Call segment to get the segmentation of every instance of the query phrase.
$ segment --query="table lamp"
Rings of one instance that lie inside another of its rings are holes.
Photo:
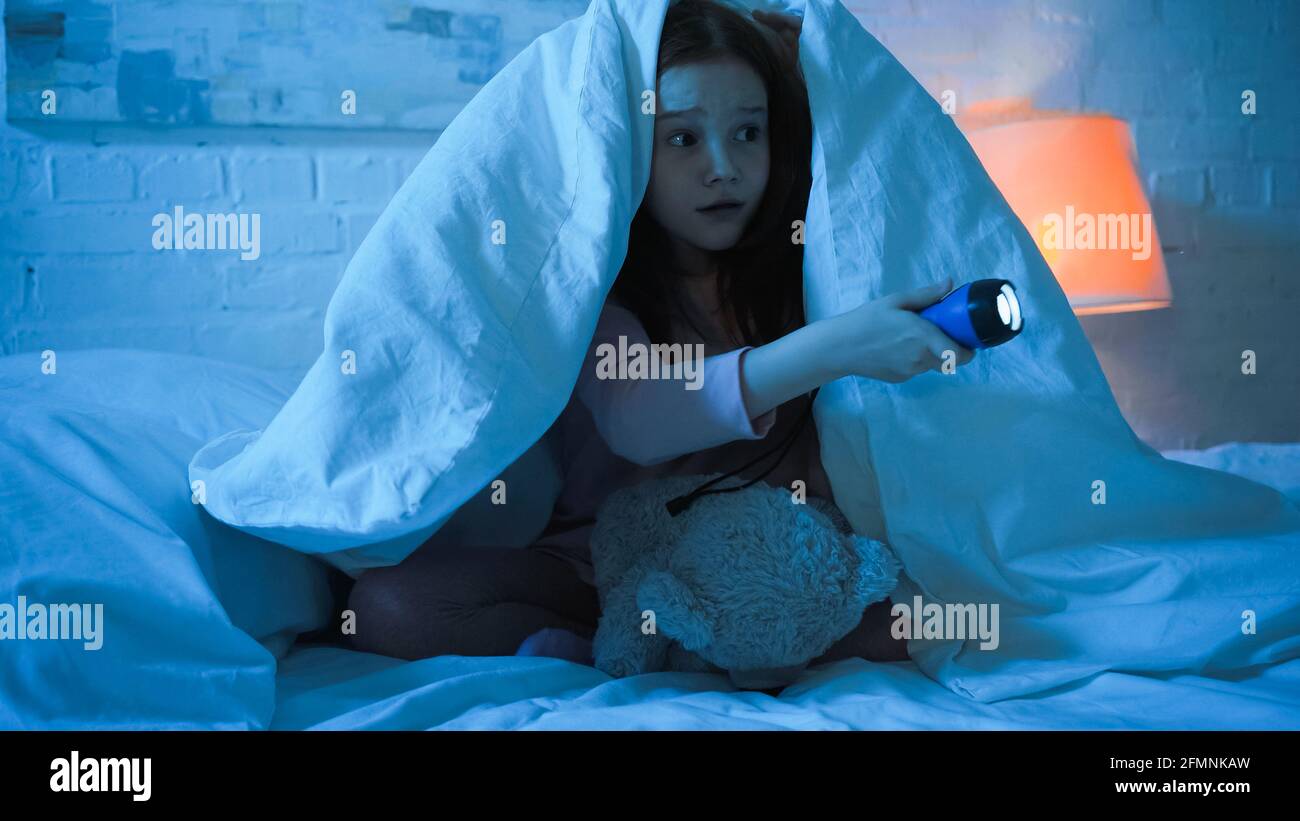
[[[1170,306],[1170,288],[1151,209],[1137,176],[1135,148],[1126,122],[1110,116],[1034,109],[1026,99],[988,101],[971,107],[955,119],[1004,198],[1030,232],[1077,315],[1146,310]]]

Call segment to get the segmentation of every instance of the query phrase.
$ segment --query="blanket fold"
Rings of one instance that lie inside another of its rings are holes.
[[[1104,671],[1224,671],[1300,655],[1300,509],[1275,490],[1236,476],[1165,459],[1137,438],[1120,413],[1098,361],[1048,266],[950,118],[916,80],[837,0],[763,6],[804,14],[799,53],[815,129],[804,266],[806,311],[810,323],[951,274],[955,283],[996,276],[1014,282],[1027,318],[1024,332],[1011,343],[982,353],[955,374],[926,373],[899,385],[850,377],[822,386],[814,411],[836,503],[860,534],[885,537],[903,562],[906,578],[895,602],[999,607],[997,648],[947,627],[943,636],[910,640],[911,655],[926,673],[953,690],[982,702],[1039,692]],[[328,308],[322,356],[270,425],[216,440],[194,456],[190,478],[206,480],[209,512],[230,524],[352,569],[398,562],[543,436],[571,394],[603,301],[623,261],[631,221],[649,180],[653,116],[643,109],[644,92],[655,88],[655,57],[668,0],[594,0],[585,15],[542,35],[498,73],[454,120],[393,200],[355,256]]]

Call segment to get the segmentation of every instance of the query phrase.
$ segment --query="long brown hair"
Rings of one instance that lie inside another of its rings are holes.
[[[803,245],[792,241],[793,221],[805,219],[811,182],[811,124],[806,87],[757,24],[716,0],[678,0],[667,9],[658,55],[658,75],[675,66],[733,55],[750,65],[763,81],[767,92],[770,157],[769,177],[762,202],[742,237],[733,248],[715,252],[719,305],[730,305],[745,344],[754,346],[774,340],[792,328],[804,325],[802,278]],[[670,342],[672,317],[681,316],[699,333],[681,306],[681,278],[684,274],[661,251],[669,246],[665,230],[650,214],[648,201],[643,199],[630,229],[628,254],[613,287],[613,294],[640,319],[652,342]]]

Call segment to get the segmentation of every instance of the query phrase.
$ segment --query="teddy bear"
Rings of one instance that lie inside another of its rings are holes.
[[[599,507],[589,543],[601,613],[593,643],[594,666],[615,678],[659,671],[722,672],[740,689],[766,689],[788,685],[813,660],[857,626],[866,607],[887,597],[896,586],[900,563],[886,543],[857,535],[833,503],[813,496],[801,504],[791,492],[760,482],[733,492],[701,495],[675,517],[666,504],[719,474],[652,479],[611,493]]]

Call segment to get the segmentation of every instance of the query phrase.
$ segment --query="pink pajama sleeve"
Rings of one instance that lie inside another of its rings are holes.
[[[763,439],[776,420],[775,408],[752,420],[744,404],[740,378],[741,359],[752,345],[702,359],[700,389],[687,389],[688,379],[603,379],[597,377],[598,348],[605,343],[619,351],[619,336],[626,336],[625,348],[640,343],[649,349],[650,341],[642,324],[630,310],[611,301],[606,302],[579,378],[577,394],[591,412],[596,428],[612,452],[639,465],[652,465],[740,439]]]

